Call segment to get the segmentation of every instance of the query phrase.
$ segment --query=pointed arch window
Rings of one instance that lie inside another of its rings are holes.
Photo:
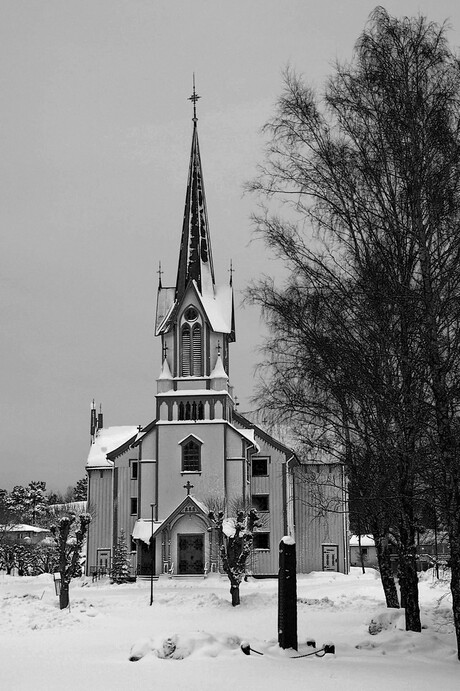
[[[186,473],[197,473],[201,472],[201,443],[193,437],[190,437],[181,444],[182,448],[182,453],[181,472]]]

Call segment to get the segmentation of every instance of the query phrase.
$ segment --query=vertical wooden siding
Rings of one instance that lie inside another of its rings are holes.
[[[91,566],[96,566],[97,560],[97,549],[112,549],[112,530],[113,512],[112,508],[113,504],[112,499],[112,479],[113,471],[111,467],[103,470],[96,469],[88,471],[89,483],[89,506],[92,516],[92,520],[89,526],[88,535],[87,568],[87,574],[89,575]]]
[[[320,481],[323,494],[332,498],[342,499],[342,493],[340,489],[342,474],[341,465],[307,465],[296,475],[295,486],[295,521],[296,525],[295,534],[297,549],[298,572],[303,573],[322,570],[322,544],[338,544],[338,555],[339,571],[347,573],[348,567],[344,514],[340,510],[324,512],[318,504],[317,495],[317,489],[314,483],[309,482],[309,474],[312,473]],[[325,487],[324,482],[327,475],[330,475],[331,485]],[[331,483],[337,483],[337,489],[333,487]]]

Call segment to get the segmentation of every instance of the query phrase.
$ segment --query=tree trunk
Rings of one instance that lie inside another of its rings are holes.
[[[380,574],[387,607],[392,608],[398,608],[400,607],[396,585],[391,563],[390,555],[390,551],[386,538],[374,533],[374,540],[376,548]]]
[[[450,550],[451,581],[450,585],[452,596],[452,607],[457,643],[457,656],[460,661],[460,525],[459,520],[452,522],[452,526],[449,532]]]
[[[240,599],[239,584],[232,584],[230,588],[230,591],[232,599],[232,606],[235,606],[240,605]]]
[[[59,599],[60,608],[61,610],[67,608],[69,605],[69,583],[65,583],[61,578],[61,581]]]
[[[400,549],[400,560],[399,567],[400,573],[401,605],[405,610],[405,620],[406,630],[410,631],[421,632],[421,627],[418,590],[418,576],[416,566],[415,552],[404,549]]]
[[[360,527],[360,521],[358,521],[358,546],[362,571],[363,574],[365,574],[364,556],[362,550],[361,536]]]

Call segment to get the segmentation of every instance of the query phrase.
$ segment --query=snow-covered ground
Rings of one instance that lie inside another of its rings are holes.
[[[318,573],[297,577],[299,654],[312,650],[304,645],[310,637],[318,643],[333,642],[337,654],[291,659],[295,652],[280,650],[277,645],[277,581],[259,580],[241,584],[241,606],[232,609],[227,578],[163,580],[154,583],[154,605],[149,607],[150,585],[148,581],[116,586],[104,580],[93,584],[88,579],[74,580],[71,590],[71,610],[60,611],[51,576],[14,578],[0,575],[0,688],[15,691],[96,689],[101,690],[173,689],[187,691],[305,689],[324,691],[371,689],[375,691],[408,689],[420,691],[437,688],[447,691],[460,689],[460,665],[457,661],[448,586],[434,581],[429,571],[420,583],[423,631],[419,634],[404,631],[402,612],[385,609],[379,576],[371,569],[364,575],[354,568],[350,575]],[[243,655],[240,646],[243,641],[265,655]],[[375,628],[387,627],[373,636],[368,632],[372,620]],[[130,656],[141,658],[130,662]]]

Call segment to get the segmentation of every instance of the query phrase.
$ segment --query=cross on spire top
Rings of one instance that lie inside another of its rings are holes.
[[[197,100],[201,98],[200,96],[196,94],[195,85],[195,75],[193,72],[193,92],[189,99],[193,104],[193,122],[196,123],[197,121],[196,110],[196,106]]]
[[[163,272],[162,270],[161,261],[159,261],[159,267],[157,272],[159,276],[159,280],[158,287],[160,290],[162,287],[162,276]]]

